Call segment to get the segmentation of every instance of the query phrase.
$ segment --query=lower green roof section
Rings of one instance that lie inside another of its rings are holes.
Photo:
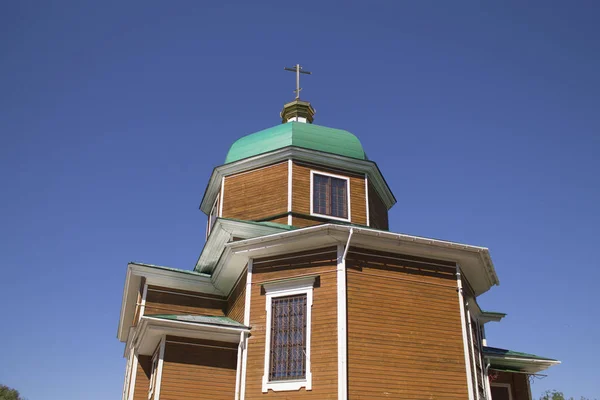
[[[210,277],[210,274],[203,273],[192,270],[186,270],[157,265],[132,261],[128,264],[133,264],[145,267],[153,268],[163,270],[182,273],[190,275],[206,277]]]
[[[146,315],[147,317],[185,322],[191,323],[204,324],[242,328],[247,328],[246,326],[230,318],[223,316],[192,315],[159,314],[155,314],[153,315]]]
[[[538,360],[553,361],[559,361],[557,360],[532,354],[520,352],[504,349],[492,347],[484,346],[483,348],[483,352],[485,356],[498,357],[510,357],[517,358]]]

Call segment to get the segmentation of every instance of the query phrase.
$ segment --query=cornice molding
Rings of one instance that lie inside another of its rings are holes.
[[[376,163],[369,160],[363,160],[291,146],[216,167],[213,171],[200,205],[201,210],[208,215],[218,193],[223,177],[255,169],[290,159],[307,162],[332,168],[350,171],[366,175],[386,206],[388,210],[396,203],[396,199],[390,189]]]

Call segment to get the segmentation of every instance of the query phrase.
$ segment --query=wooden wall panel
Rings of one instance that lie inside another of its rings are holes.
[[[198,292],[191,292],[156,286],[149,286],[146,299],[146,303],[144,315],[163,314],[182,314],[220,316],[225,315],[225,311],[227,304],[226,298]]]
[[[511,384],[512,400],[529,400],[529,383],[527,374],[511,373],[507,372],[490,370],[490,375],[494,374],[495,376],[492,383],[496,383]]]
[[[377,192],[369,182],[369,218],[370,226],[376,229],[389,230],[388,213],[387,208],[381,199]]]
[[[243,271],[241,276],[240,280],[239,280],[229,296],[227,303],[227,307],[226,316],[240,323],[244,324],[245,300],[246,286],[247,276],[247,272]]]
[[[166,342],[160,394],[160,400],[210,399],[215,400],[230,400],[234,398],[235,390],[237,355],[237,344],[208,341],[193,340],[168,336]]]
[[[294,227],[301,228],[327,223],[328,221],[324,219],[320,219],[304,217],[298,217],[294,216],[292,219],[292,224]]]
[[[138,364],[136,373],[136,377],[134,389],[134,393],[133,400],[148,400],[149,386],[150,377],[151,373],[151,356],[138,355]]]
[[[264,259],[254,261],[250,322],[252,329],[248,347],[246,400],[267,398],[274,399],[337,399],[337,301],[336,250],[329,248],[291,255],[288,260],[282,260],[280,255],[275,262]],[[291,391],[262,393],[262,379],[264,368],[266,313],[265,309],[266,299],[261,293],[261,283],[268,281],[297,276],[314,275],[319,275],[319,283],[313,292],[312,323],[311,354],[312,390],[308,392],[303,388],[298,391]]]
[[[265,220],[265,221],[282,224],[287,225],[288,223],[288,219],[287,214],[286,216],[280,217],[278,218]]]
[[[288,194],[287,182],[288,178],[288,161],[251,171],[229,176],[225,178],[223,210],[222,217],[246,220],[260,220],[275,215],[287,212]]]
[[[300,164],[294,161],[292,171],[292,211],[297,213],[309,215],[310,213],[310,168],[304,164]]]
[[[404,398],[417,399],[449,399],[464,400],[468,395],[459,303],[456,287],[455,268],[446,263],[429,265],[429,260],[352,248],[347,255],[348,335],[348,375],[350,399]]]
[[[310,215],[310,170],[319,171],[350,177],[350,198],[351,222],[357,224],[366,225],[366,197],[364,176],[358,175],[348,172],[331,170],[317,166],[313,166],[298,162],[294,162],[292,172],[292,211],[299,214]],[[294,221],[298,221],[299,226],[293,223],[293,225],[301,227],[321,224],[327,221],[320,219],[312,219],[308,218],[294,217]]]

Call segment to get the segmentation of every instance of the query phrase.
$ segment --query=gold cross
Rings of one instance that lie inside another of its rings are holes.
[[[294,91],[296,94],[296,99],[300,99],[300,91],[302,90],[300,87],[300,74],[312,74],[311,72],[307,71],[303,71],[301,66],[297,63],[295,66],[291,68],[286,67],[284,68],[287,72],[288,71],[296,72],[296,90]]]

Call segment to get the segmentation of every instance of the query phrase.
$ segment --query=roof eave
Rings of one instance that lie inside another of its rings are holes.
[[[216,340],[224,342],[239,343],[240,333],[246,333],[251,330],[247,327],[227,327],[210,324],[191,323],[182,321],[161,319],[144,316],[141,318],[132,340],[128,342],[128,346],[134,345],[138,350],[138,353],[142,355],[151,355],[162,337],[166,335],[177,336],[189,338],[211,340]]]
[[[204,274],[147,264],[130,262],[127,267],[127,274],[124,289],[117,333],[118,339],[123,342],[127,341],[128,330],[133,324],[133,319],[137,298],[137,291],[139,290],[142,278],[145,278],[148,285],[164,286],[182,290],[200,291],[206,293],[224,296],[224,293],[214,286],[210,276]]]
[[[284,226],[279,227],[263,225],[249,221],[241,221],[218,217],[196,263],[194,270],[201,273],[209,271],[212,273],[211,267],[213,267],[217,264],[223,253],[224,245],[231,240],[234,236],[244,239],[268,235],[274,233],[284,232],[289,230]]]
[[[491,367],[513,368],[520,371],[531,373],[538,373],[561,363],[560,361],[551,359],[538,359],[522,357],[507,357],[486,355],[484,356],[489,362]]]
[[[451,251],[456,257],[460,254],[467,255],[470,260],[479,259],[478,265],[482,265],[482,252],[484,259],[490,256],[487,248],[428,238],[364,228],[334,224],[324,224],[276,234],[228,243],[224,246],[233,250],[237,255],[247,252],[254,247],[260,248],[263,252],[272,247],[267,243],[283,240],[291,240],[307,235],[319,233],[335,236],[334,232],[343,233],[349,233],[350,229],[354,230],[355,237],[361,234],[377,238],[377,249],[398,252],[398,245],[391,245],[398,240],[405,244],[403,251],[407,251],[410,246],[413,250],[407,254],[420,255],[427,255],[422,250],[430,246],[440,249],[440,252]],[[476,295],[482,294],[497,282],[493,265],[490,258],[489,263],[483,263],[483,269],[486,283],[475,288]],[[451,257],[446,257],[450,261],[457,261]],[[388,239],[389,245],[384,241],[378,239]],[[356,243],[356,239],[352,240]]]
[[[288,146],[283,148],[229,163],[214,168],[201,201],[200,208],[204,213],[208,215],[218,193],[223,177],[261,167],[289,159],[293,159],[367,174],[370,183],[374,186],[388,210],[396,203],[396,199],[375,162],[368,160],[364,160],[293,146]]]

